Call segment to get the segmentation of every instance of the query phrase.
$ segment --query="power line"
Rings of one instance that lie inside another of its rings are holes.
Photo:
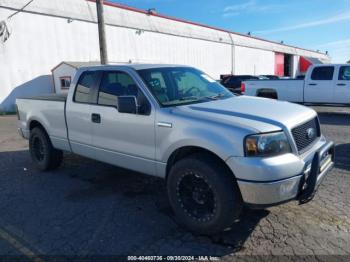
[[[21,12],[35,0],[31,0],[28,2],[21,8],[6,18],[9,19],[10,19],[14,16]]]
[[[7,17],[6,20],[0,21],[0,41],[1,43],[5,43],[9,38],[11,34],[11,32],[8,25],[7,21],[9,20],[16,15],[21,12],[35,0],[30,0],[30,1],[26,3],[23,7],[16,11],[12,14]]]

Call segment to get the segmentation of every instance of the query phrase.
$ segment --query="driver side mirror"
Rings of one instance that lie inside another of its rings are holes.
[[[138,113],[138,109],[137,100],[135,96],[118,96],[117,99],[117,106],[118,112],[123,113],[136,114]]]

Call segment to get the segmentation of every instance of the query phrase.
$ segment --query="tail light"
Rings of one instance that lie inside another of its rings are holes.
[[[242,82],[241,85],[241,93],[244,93],[246,88],[245,83]]]

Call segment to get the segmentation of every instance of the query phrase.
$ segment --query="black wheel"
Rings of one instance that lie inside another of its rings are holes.
[[[35,164],[39,170],[43,171],[52,170],[56,168],[61,164],[63,156],[63,152],[59,150],[54,149],[48,136],[46,132],[42,128],[36,127],[31,130],[30,134],[29,143],[29,147],[30,153],[32,160]]]
[[[242,200],[240,192],[234,177],[224,165],[209,155],[203,154],[194,154],[187,158],[178,161],[171,169],[168,176],[167,183],[168,194],[169,200],[179,222],[195,233],[208,235],[218,233],[230,227],[239,216],[242,208]]]

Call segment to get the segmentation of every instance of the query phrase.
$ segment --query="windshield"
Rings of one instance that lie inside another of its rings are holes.
[[[223,99],[228,98],[233,96],[228,90],[206,74],[196,69],[188,67],[168,67],[164,68],[156,68],[139,70],[137,71],[151,92],[162,106],[172,106],[204,102],[212,100]]]

